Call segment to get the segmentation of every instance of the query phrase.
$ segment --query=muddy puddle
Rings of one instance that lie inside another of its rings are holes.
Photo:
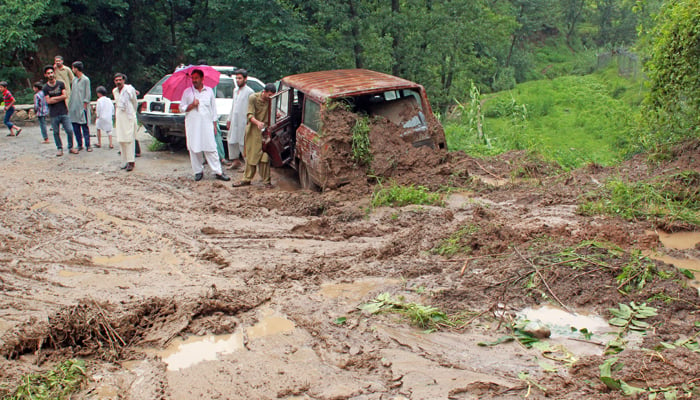
[[[173,371],[188,368],[204,361],[211,361],[219,359],[223,355],[230,354],[245,349],[243,333],[239,331],[233,334],[223,335],[194,336],[186,339],[177,338],[165,349],[161,351],[148,350],[146,354],[152,354],[161,357],[162,361],[167,364],[167,369]]]
[[[548,343],[560,344],[573,353],[579,355],[603,355],[604,345],[610,338],[609,333],[614,331],[605,319],[597,315],[582,313],[575,313],[551,306],[546,305],[534,308],[530,307],[522,310],[517,314],[521,318],[545,326],[551,333]],[[586,334],[582,333],[582,329]]]
[[[224,356],[241,351],[248,351],[245,344],[249,341],[262,340],[271,336],[286,334],[292,332],[295,327],[294,323],[279,313],[269,308],[264,308],[259,311],[260,319],[255,325],[237,329],[233,334],[197,336],[192,336],[185,338],[176,338],[164,349],[143,349],[147,354],[159,356],[166,365],[169,371],[175,371],[191,367],[202,362],[219,360]]]
[[[366,298],[371,293],[379,293],[389,287],[398,285],[401,281],[397,279],[369,278],[346,283],[326,283],[322,284],[319,294],[328,299],[339,299],[347,303],[355,304]]]
[[[662,244],[667,248],[681,250],[697,248],[700,244],[700,232],[682,232],[668,233],[661,231],[656,231]]]
[[[652,259],[657,260],[675,266],[676,268],[688,270],[696,277],[689,281],[689,285],[696,288],[700,294],[700,258],[690,255],[685,257],[673,256],[665,253],[662,248],[654,250],[643,250],[642,254]],[[663,248],[673,250],[682,251],[687,250],[700,249],[700,232],[681,232],[669,233],[662,231],[647,231],[648,234],[657,234],[661,243],[663,244]]]

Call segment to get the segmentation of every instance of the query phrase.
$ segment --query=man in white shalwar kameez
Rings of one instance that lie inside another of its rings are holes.
[[[113,91],[113,95],[115,100],[115,129],[116,137],[120,147],[122,161],[125,163],[121,168],[127,171],[133,171],[135,164],[135,143],[137,127],[137,118],[136,114],[137,104],[137,96],[135,88],[131,85],[126,83],[126,75],[117,72],[114,77],[115,87]]]
[[[238,86],[234,90],[232,106],[227,123],[229,159],[233,161],[232,169],[236,169],[243,166],[239,158],[244,148],[244,140],[247,121],[248,97],[255,92],[247,85],[247,70],[240,69],[235,72],[236,85]]]
[[[184,90],[180,105],[180,111],[186,113],[185,120],[185,131],[188,148],[195,181],[201,180],[203,176],[203,163],[205,159],[218,180],[228,181],[231,179],[223,173],[219,158],[215,136],[215,132],[218,116],[216,109],[215,96],[212,88],[203,85],[203,70],[195,69],[191,72],[192,86]]]

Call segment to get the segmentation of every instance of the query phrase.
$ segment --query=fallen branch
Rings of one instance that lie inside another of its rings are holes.
[[[540,271],[534,263],[528,259],[523,256],[516,247],[513,247],[514,251],[535,270],[535,273],[539,276],[547,290],[551,295],[559,304],[563,309],[570,313],[573,313],[569,308],[565,306],[561,300],[556,296],[549,286],[546,280]]]
[[[459,258],[444,260],[439,260],[442,262],[459,262],[477,259],[493,257],[497,256],[510,255],[513,253],[511,252],[504,252],[506,253],[485,254],[487,255],[476,256],[464,258]]]

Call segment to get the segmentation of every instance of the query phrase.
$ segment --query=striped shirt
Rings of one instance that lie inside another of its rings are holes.
[[[7,88],[4,92],[3,96],[3,100],[5,104],[5,106],[7,106],[14,102],[15,100],[11,93]]]

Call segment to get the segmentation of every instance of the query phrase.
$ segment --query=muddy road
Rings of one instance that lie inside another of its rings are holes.
[[[617,168],[591,167],[561,175],[517,152],[492,160],[475,160],[463,155],[429,157],[394,179],[405,184],[453,187],[442,206],[369,207],[372,185],[363,180],[322,194],[299,190],[292,170],[273,170],[274,189],[263,189],[257,181],[251,187],[233,188],[206,175],[203,181],[193,182],[187,152],[148,152],[149,137],[141,131],[143,153],[131,174],[121,170],[116,148],[56,157],[53,144],[42,144],[37,126],[25,126],[20,137],[1,137],[0,167],[3,172],[0,217],[0,380],[6,395],[24,374],[45,371],[57,362],[75,357],[86,361],[89,381],[76,398],[95,399],[451,399],[510,398],[623,398],[622,391],[608,388],[599,377],[606,347],[619,330],[608,323],[611,308],[634,301],[657,309],[644,334],[625,334],[615,378],[638,388],[677,388],[678,398],[698,398],[700,355],[686,346],[654,351],[661,342],[698,339],[698,285],[673,266],[700,270],[699,227],[664,221],[628,221],[606,216],[579,215],[577,199],[612,175],[641,179],[683,170],[700,170],[698,143],[689,143],[672,162],[652,167],[641,157]],[[543,322],[552,333],[542,346],[529,348],[516,340],[480,347],[515,332],[513,322],[525,318]],[[642,287],[624,294],[617,278],[635,259],[651,263],[653,272]],[[411,322],[409,311],[432,306],[450,316],[424,329]],[[660,227],[678,231],[668,236]],[[640,254],[666,259],[657,262]]]

